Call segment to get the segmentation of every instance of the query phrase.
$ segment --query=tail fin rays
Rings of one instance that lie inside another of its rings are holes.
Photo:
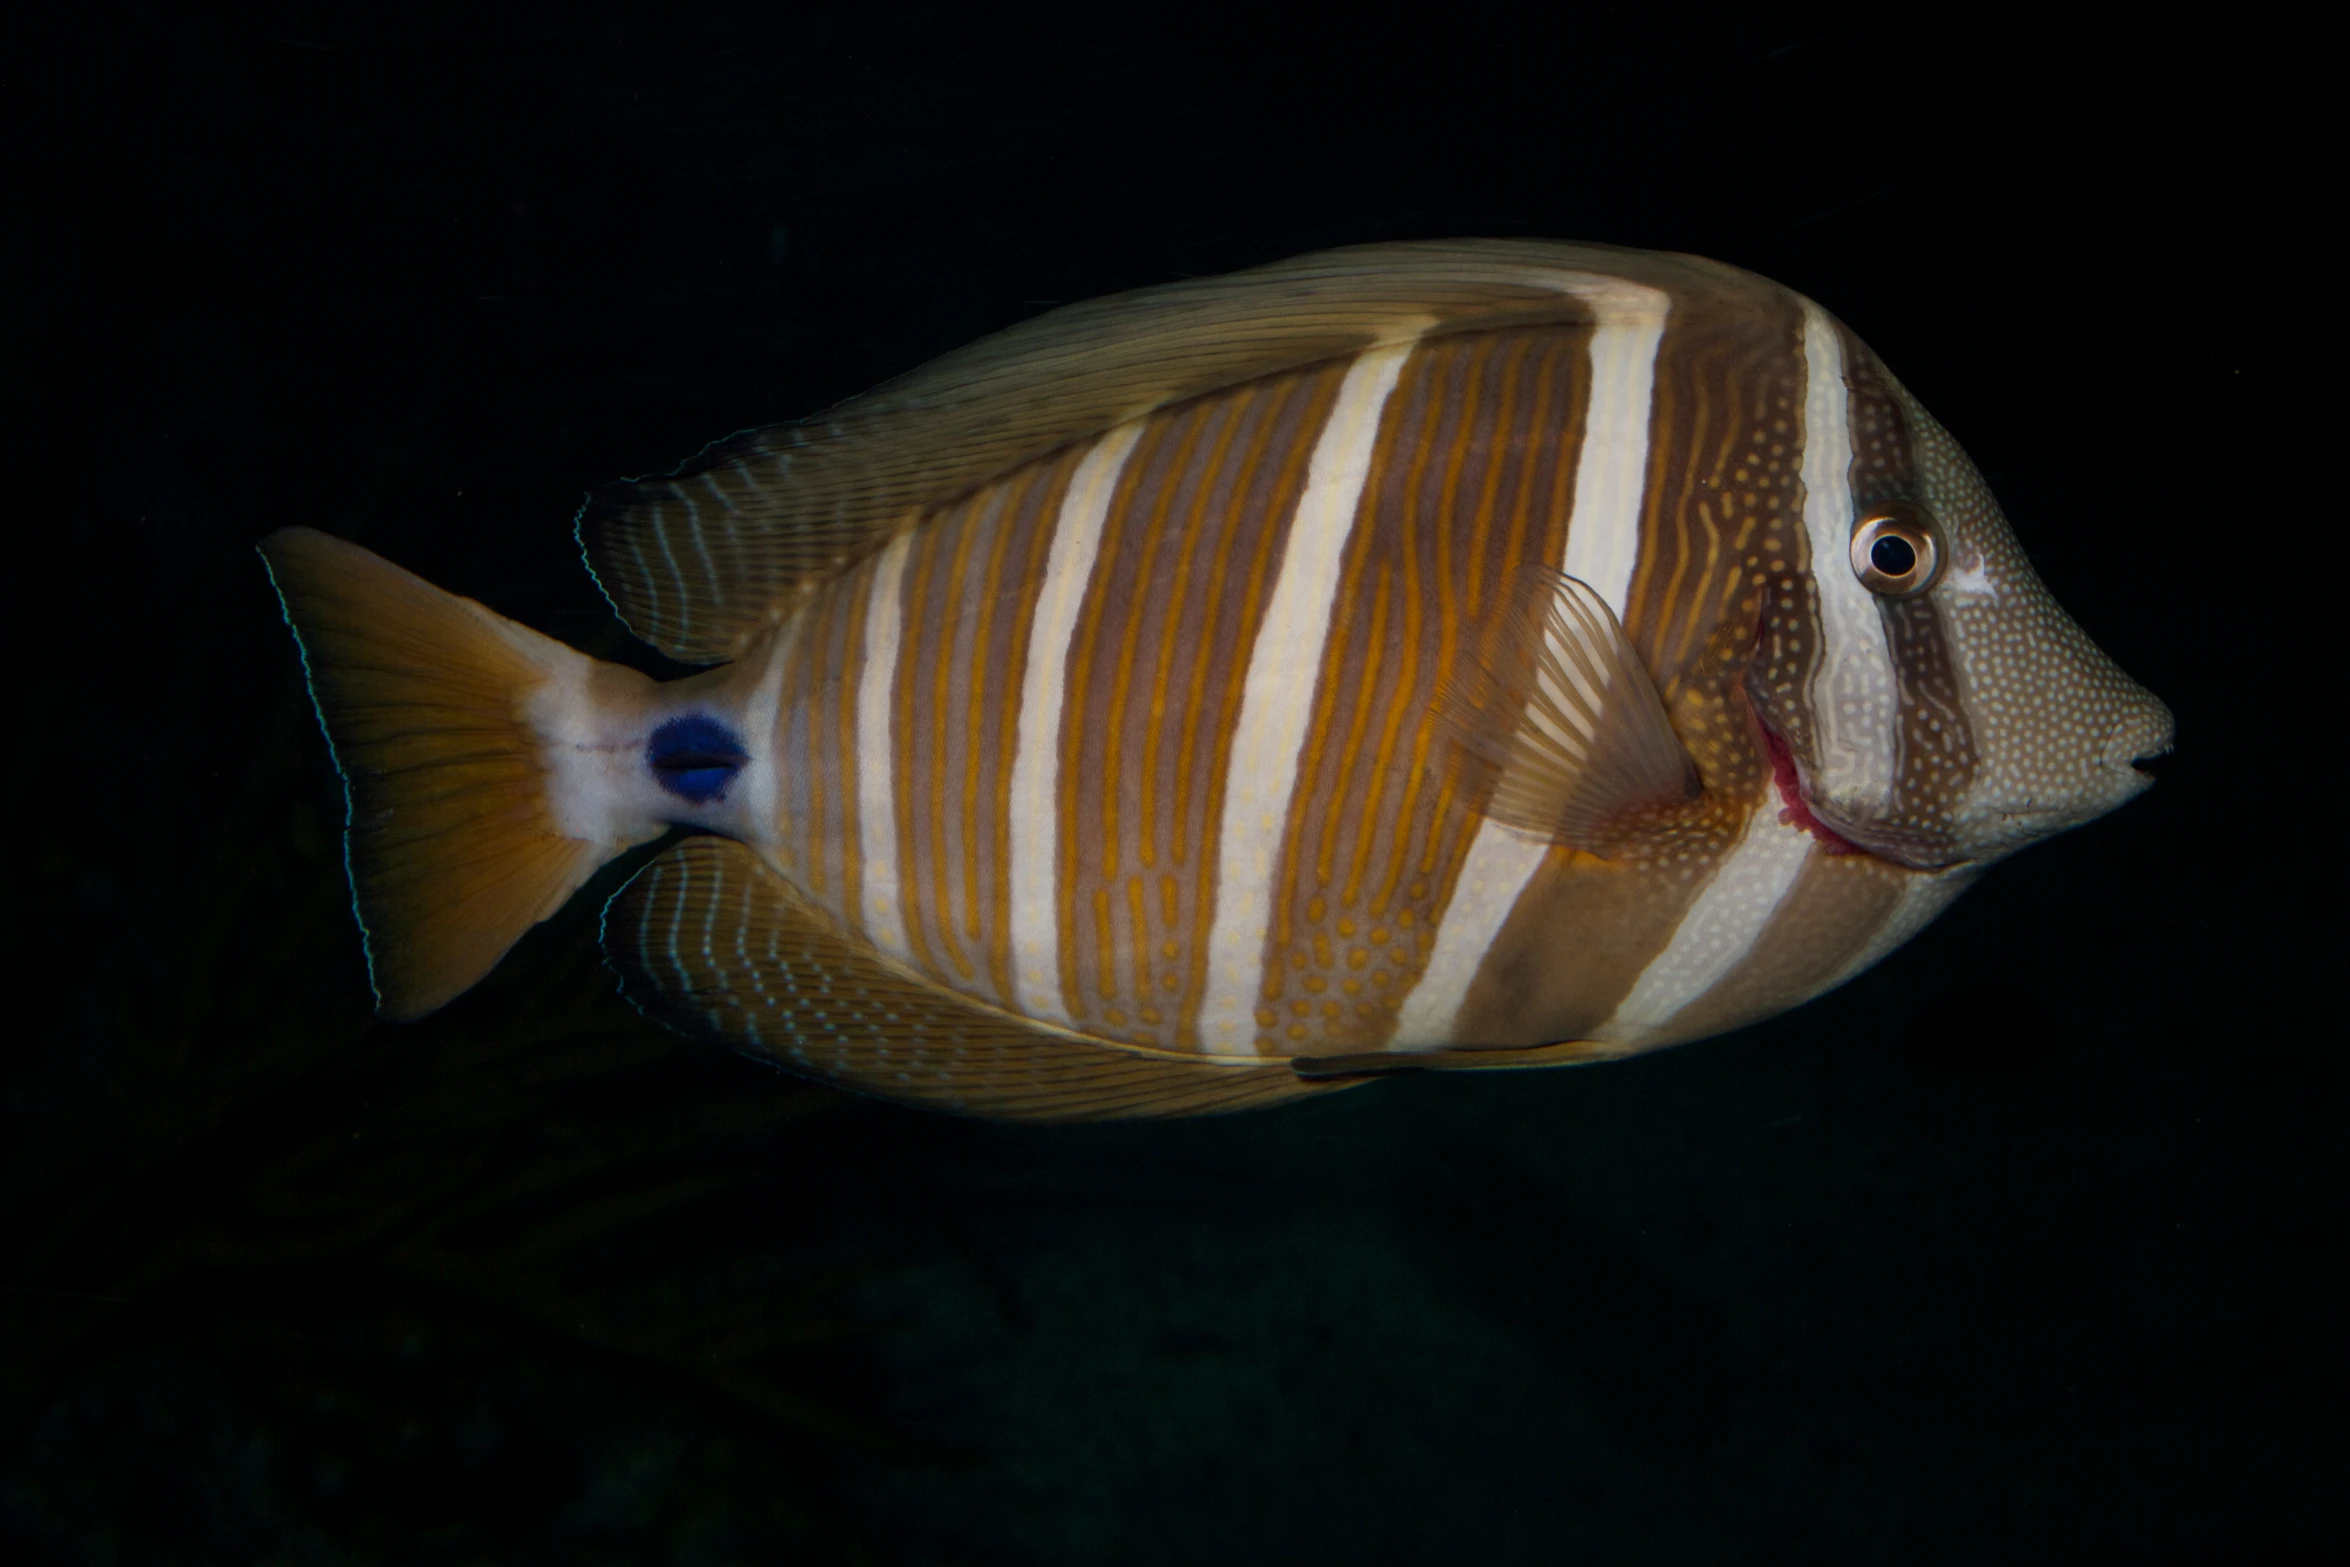
[[[406,1021],[436,1010],[482,978],[529,927],[555,913],[594,871],[625,847],[563,835],[550,802],[544,741],[526,717],[525,703],[553,681],[589,679],[595,662],[468,599],[452,595],[354,545],[308,528],[288,528],[259,545],[303,655],[311,693],[347,792],[346,861],[381,1015]]]

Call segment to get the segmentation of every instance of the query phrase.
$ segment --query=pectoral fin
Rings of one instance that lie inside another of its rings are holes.
[[[613,898],[603,921],[606,951],[631,1002],[656,1019],[852,1090],[936,1109],[1003,1119],[1065,1121],[1206,1114],[1268,1105],[1345,1085],[1306,1083],[1280,1064],[1220,1064],[1206,1057],[1131,1051],[1038,1025],[941,988],[893,963],[808,901],[747,848],[728,839],[694,837],[657,858]]]
[[[1490,782],[1483,814],[1514,828],[1605,856],[1647,815],[1686,802],[1699,792],[1698,776],[1669,719],[1656,687],[1605,599],[1579,579],[1540,567],[1524,567],[1515,574],[1499,611],[1438,698],[1438,715],[1454,741],[1464,770]]]

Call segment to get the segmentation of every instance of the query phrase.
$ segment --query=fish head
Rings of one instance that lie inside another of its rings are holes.
[[[1788,809],[1826,837],[1920,871],[1985,864],[2115,809],[2152,785],[2145,765],[2170,749],[2175,724],[2166,705],[2127,676],[2064,611],[2031,566],[1986,482],[1952,437],[1840,327],[1844,362],[1844,405],[1850,460],[1841,485],[1818,485],[1806,497],[1810,574],[1783,580],[1765,614],[1747,685]]]

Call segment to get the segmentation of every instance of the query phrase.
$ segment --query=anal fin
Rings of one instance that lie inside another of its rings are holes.
[[[615,896],[604,914],[604,946],[629,998],[645,1013],[690,1034],[709,1037],[792,1070],[874,1096],[973,1116],[1032,1121],[1070,1121],[1207,1114],[1268,1105],[1345,1086],[1304,1081],[1282,1064],[1223,1064],[1204,1057],[1138,1053],[1044,1027],[945,990],[881,956],[808,901],[745,846],[722,838],[692,838],[657,858]]]
[[[1520,567],[1473,656],[1464,659],[1439,696],[1437,711],[1465,769],[1491,781],[1484,814],[1511,827],[1607,858],[1653,814],[1683,804],[1700,792],[1696,771],[1673,728],[1656,687],[1607,602],[1585,582],[1544,567]]]
[[[1299,1078],[1318,1082],[1352,1079],[1424,1070],[1471,1071],[1518,1070],[1589,1064],[1621,1058],[1635,1052],[1603,1041],[1575,1040],[1522,1048],[1446,1049],[1294,1057],[1289,1064]]]

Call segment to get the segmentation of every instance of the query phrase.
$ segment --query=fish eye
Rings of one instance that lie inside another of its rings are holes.
[[[1853,532],[1850,547],[1850,565],[1864,586],[1882,597],[1904,598],[1923,592],[1936,579],[1941,561],[1937,533],[1923,509],[1907,503],[1893,502],[1869,508]]]

